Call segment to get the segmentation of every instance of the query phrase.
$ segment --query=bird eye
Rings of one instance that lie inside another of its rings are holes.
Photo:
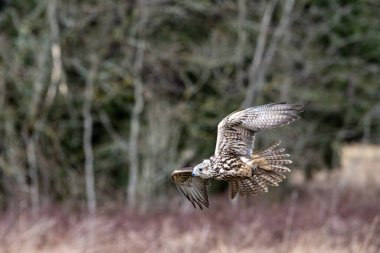
[[[200,172],[204,170],[202,169],[201,167],[199,170]]]

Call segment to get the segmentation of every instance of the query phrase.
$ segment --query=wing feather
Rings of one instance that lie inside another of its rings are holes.
[[[229,182],[229,186],[230,198],[233,199],[234,199],[238,192],[238,182],[236,181],[231,181]]]
[[[192,204],[196,209],[197,205],[201,210],[204,207],[209,207],[209,204],[207,190],[207,185],[209,185],[209,181],[201,178],[192,176],[192,167],[188,167],[182,169],[176,170],[171,174],[172,181],[176,184],[179,189]]]
[[[266,129],[283,126],[299,118],[298,113],[302,112],[303,105],[280,103],[273,103],[265,105],[253,107],[238,111],[232,113],[226,117],[219,123],[218,128],[217,142],[215,152],[215,156],[226,153],[251,157],[254,144],[255,133]]]
[[[289,154],[282,153],[286,150],[278,147],[281,142],[277,142],[277,143],[269,147],[264,150],[256,152],[252,155],[252,160],[249,162],[252,163],[254,169],[252,177],[250,178],[243,179],[230,182],[230,187],[235,187],[234,192],[239,192],[241,197],[249,194],[256,195],[259,191],[266,192],[268,191],[268,186],[277,186],[287,177],[283,173],[291,172],[289,168],[284,165],[291,164],[291,160],[287,159],[289,156]],[[230,194],[230,198],[234,198],[238,194]]]

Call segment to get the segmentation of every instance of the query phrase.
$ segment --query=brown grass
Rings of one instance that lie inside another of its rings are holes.
[[[156,208],[144,214],[132,212],[124,208],[110,208],[102,210],[93,218],[63,207],[59,209],[55,207],[47,208],[37,217],[32,217],[28,211],[8,211],[0,216],[0,252],[172,252],[321,252],[380,252],[380,190],[378,186],[364,187],[354,187],[350,184],[343,184],[344,170],[331,176],[318,176],[315,182],[300,184],[289,189],[284,200],[273,200],[274,195],[264,194],[256,198],[242,199],[237,202],[229,202],[227,196],[212,196],[210,209],[202,211],[193,209],[178,193],[178,198],[173,200],[171,206],[164,208]]]
[[[103,211],[94,218],[75,215],[66,210],[67,214],[58,210],[46,210],[37,218],[33,218],[24,212],[18,215],[10,213],[3,215],[0,224],[0,252],[174,252],[253,252],[330,252],[378,252],[380,245],[379,237],[380,231],[380,205],[378,199],[370,199],[353,192],[336,195],[332,192],[324,191],[309,191],[294,190],[290,198],[282,202],[268,202],[262,197],[234,204],[228,202],[226,196],[213,198],[211,209],[203,211],[190,209],[186,202],[179,206],[179,210],[152,212],[145,214],[137,214],[126,210],[112,211]],[[379,195],[371,195],[375,198]]]

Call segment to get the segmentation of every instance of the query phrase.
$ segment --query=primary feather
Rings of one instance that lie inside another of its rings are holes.
[[[206,187],[209,183],[208,180],[201,179],[200,177],[192,177],[192,170],[191,166],[186,168],[180,169],[174,171],[171,176],[173,182],[177,185],[180,190],[192,204],[195,209],[197,204],[201,210],[203,206],[209,208],[208,196]]]

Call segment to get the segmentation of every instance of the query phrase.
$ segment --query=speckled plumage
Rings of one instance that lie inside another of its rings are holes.
[[[285,149],[279,147],[280,141],[262,151],[257,152],[253,152],[255,132],[256,133],[266,129],[283,126],[299,118],[298,113],[302,112],[303,105],[298,105],[282,103],[273,103],[265,105],[253,107],[231,113],[218,124],[218,131],[216,147],[214,155],[204,161],[193,168],[187,168],[176,170],[172,173],[172,180],[195,207],[208,207],[209,205],[206,187],[211,179],[228,181],[230,186],[230,197],[234,198],[238,193],[241,197],[250,194],[254,195],[261,191],[268,192],[268,186],[276,186],[286,177],[282,174],[291,171],[285,166],[292,161],[288,159],[289,155],[283,153]]]

